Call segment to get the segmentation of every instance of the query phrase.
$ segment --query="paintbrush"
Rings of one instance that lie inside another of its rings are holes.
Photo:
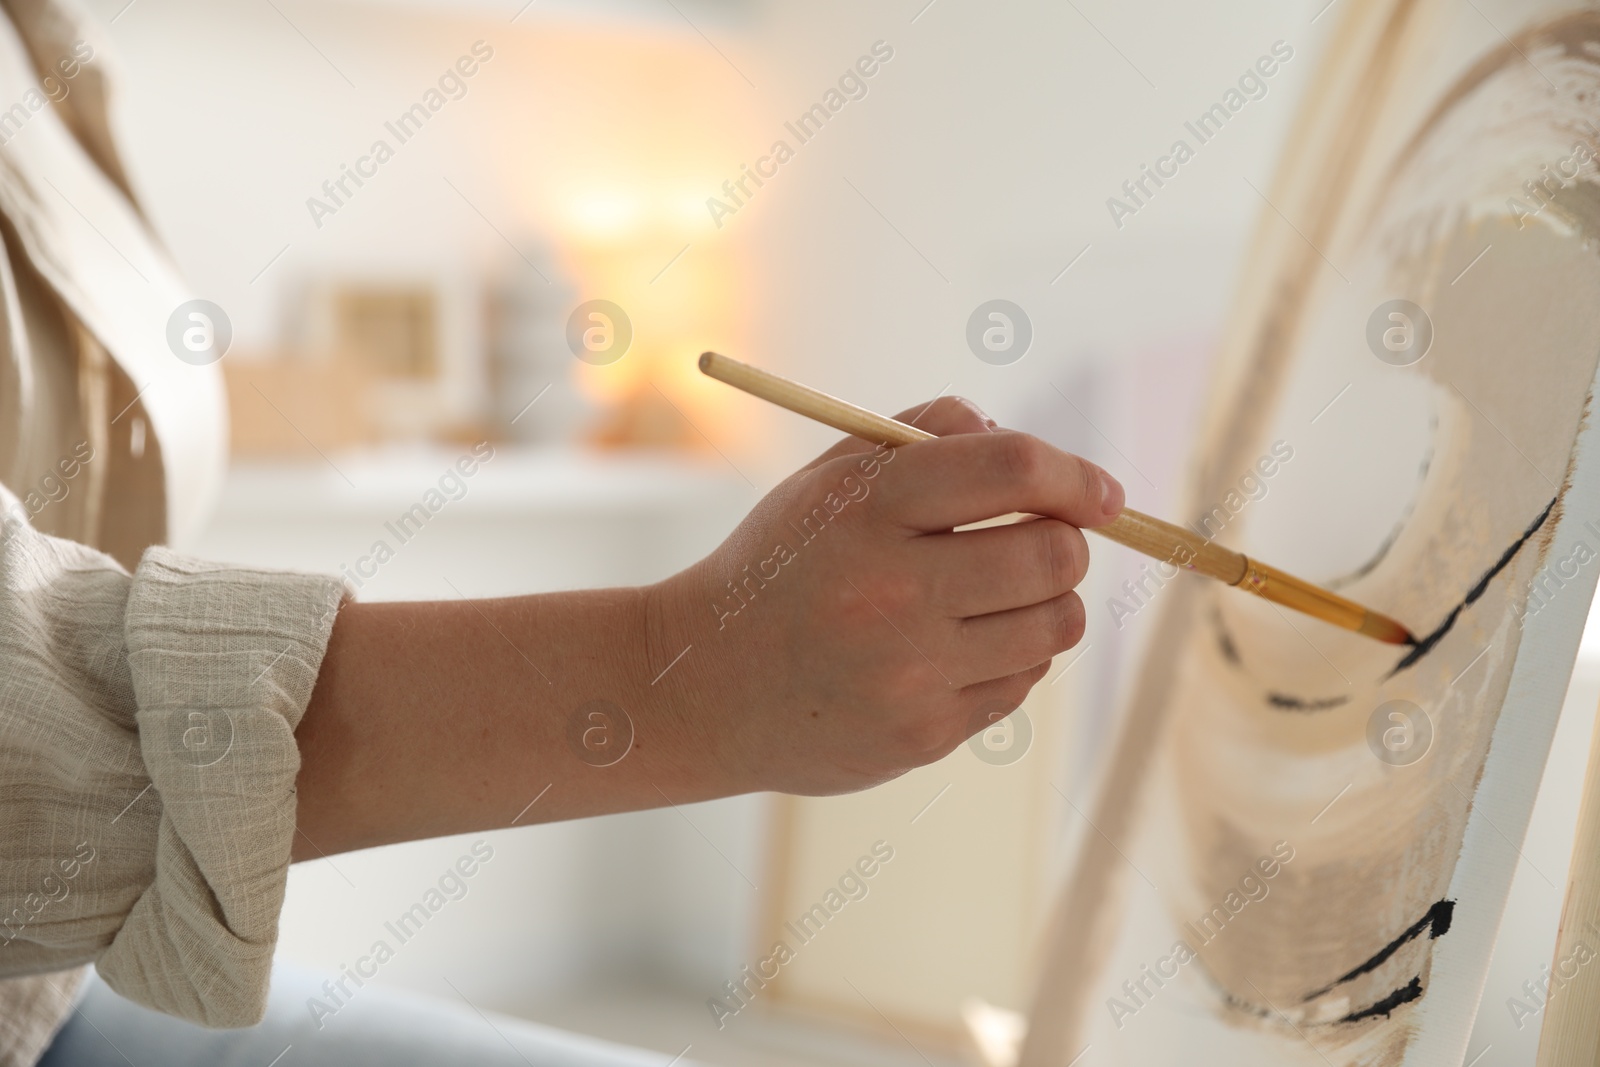
[[[1091,531],[1156,559],[1211,577],[1331,624],[1394,645],[1415,645],[1415,639],[1408,629],[1395,620],[1279,570],[1222,547],[1186,529],[1125,507],[1114,520]],[[714,352],[704,352],[698,362],[703,373],[747,393],[870,442],[900,447],[937,436]]]

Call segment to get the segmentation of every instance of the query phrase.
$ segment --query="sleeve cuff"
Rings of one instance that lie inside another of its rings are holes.
[[[218,566],[158,548],[147,551],[134,575],[126,615],[126,634],[142,756],[162,806],[153,880],[96,966],[108,985],[142,1004],[214,1027],[245,1027],[261,1020],[265,1005],[296,820],[295,783],[300,761],[294,733],[310,698],[344,589],[331,577]]]

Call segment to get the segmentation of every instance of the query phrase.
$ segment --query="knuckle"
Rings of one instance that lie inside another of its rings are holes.
[[[981,432],[989,427],[990,422],[972,401],[960,396],[942,396],[917,409],[912,409],[909,418],[912,424],[941,436],[956,433]]]
[[[929,717],[920,715],[911,717],[899,724],[895,732],[894,743],[896,750],[914,759],[935,748],[942,740],[942,731],[936,722]]]
[[[1035,485],[1044,478],[1049,462],[1046,444],[1028,434],[1012,433],[1001,436],[998,447],[998,460],[1011,480],[1024,485]]]
[[[1050,620],[1053,652],[1065,651],[1075,646],[1081,639],[1085,631],[1086,620],[1083,602],[1076,593],[1067,593],[1051,601],[1051,616]]]
[[[1012,703],[1020,707],[1035,685],[1045,677],[1051,667],[1051,661],[1047,660],[1045,662],[1011,677],[1005,680],[1001,697],[1008,703]]]
[[[899,753],[909,761],[919,765],[934,761],[952,749],[952,726],[943,716],[926,707],[917,710],[898,725],[892,742]]]
[[[896,656],[908,636],[921,646],[926,619],[923,609],[927,595],[922,580],[914,574],[906,572],[835,573],[823,582],[819,603],[827,625],[834,628],[835,636],[855,642],[864,650],[890,650]],[[896,669],[885,665],[875,672],[880,681],[894,682]],[[892,686],[885,696],[893,696]]]
[[[901,627],[906,625],[901,620],[903,615],[916,609],[922,602],[924,593],[921,579],[910,571],[881,571],[853,579],[861,599],[866,600],[865,613],[881,625],[880,612]]]
[[[1098,512],[1101,506],[1102,489],[1099,469],[1093,464],[1081,457],[1073,456],[1071,466],[1076,497],[1074,503],[1089,509],[1093,512]]]
[[[948,398],[941,411],[941,416],[951,428],[948,432],[968,433],[982,432],[990,428],[993,424],[975,402],[960,396],[953,396]]]
[[[896,416],[899,420],[918,428],[941,436],[948,432],[947,427],[953,407],[953,398],[948,396],[939,396],[925,403],[907,409]]]
[[[916,706],[926,687],[926,682],[917,666],[905,658],[897,658],[883,665],[879,673],[879,694],[885,704],[897,710]]]
[[[898,658],[883,665],[872,688],[878,705],[886,710],[885,741],[894,752],[907,757],[920,757],[937,749],[948,740],[948,727],[939,711],[940,695],[935,689],[942,688],[926,664],[909,658]]]
[[[864,593],[858,584],[843,575],[833,575],[823,583],[821,600],[827,618],[847,632],[859,635],[868,632],[873,625],[881,625],[881,619],[869,600],[870,594]]]
[[[1053,520],[1039,520],[1032,524],[1040,528],[1036,535],[1040,557],[1039,566],[1046,577],[1048,595],[1053,596],[1074,589],[1083,579],[1087,571],[1088,557],[1087,544],[1081,532],[1065,523]]]

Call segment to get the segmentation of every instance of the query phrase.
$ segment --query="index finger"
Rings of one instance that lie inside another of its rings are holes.
[[[895,448],[892,475],[879,483],[885,506],[896,521],[919,532],[942,531],[1017,511],[1056,518],[1082,529],[1102,525],[1121,512],[1126,494],[1118,481],[1096,465],[1027,434],[1003,429],[985,434],[960,434]]]

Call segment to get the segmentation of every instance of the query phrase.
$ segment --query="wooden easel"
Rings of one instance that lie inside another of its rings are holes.
[[[1552,970],[1579,953],[1579,941],[1590,951],[1600,952],[1600,713],[1590,750],[1561,921],[1552,962]],[[1550,998],[1542,1028],[1536,1067],[1586,1067],[1600,1062],[1600,964],[1600,957],[1582,966],[1564,988]]]

